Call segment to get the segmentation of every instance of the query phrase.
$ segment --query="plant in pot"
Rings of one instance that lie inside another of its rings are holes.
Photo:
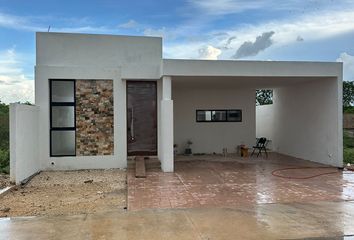
[[[174,151],[174,156],[176,156],[178,152],[178,145],[176,144],[173,145]]]
[[[191,145],[194,143],[190,140],[188,140],[187,143],[187,145],[185,149],[185,155],[192,155],[192,152]]]

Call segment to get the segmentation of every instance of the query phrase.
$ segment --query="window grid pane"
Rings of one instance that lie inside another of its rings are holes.
[[[242,120],[242,114],[241,110],[229,110],[228,112],[227,119],[228,117],[228,121],[233,122],[241,122]]]
[[[242,122],[242,110],[236,109],[232,109],[230,110],[196,110],[196,121],[199,122]]]
[[[75,111],[76,106],[75,97],[75,80],[49,80],[50,82],[50,127],[50,156],[60,157],[61,156],[76,156],[76,134]]]
[[[75,127],[75,111],[74,106],[52,106],[52,128],[69,127]]]
[[[60,131],[52,130],[51,135],[51,140],[52,156],[74,156],[75,154],[75,132],[74,130],[68,131]]]
[[[54,102],[74,102],[74,82],[72,81],[63,81],[57,80],[59,81],[52,81],[51,86],[51,94],[52,92],[51,101]]]

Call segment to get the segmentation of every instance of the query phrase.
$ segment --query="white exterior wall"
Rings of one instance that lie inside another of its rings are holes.
[[[295,62],[285,61],[281,62],[271,61],[245,61],[223,60],[214,61],[208,60],[183,60],[163,59],[163,74],[173,76],[231,76],[231,77],[235,76],[268,77],[332,77],[337,77],[341,74],[342,64],[340,63],[326,62]],[[263,82],[267,85],[267,80]]]
[[[264,105],[256,106],[256,137],[258,138],[262,137],[266,137],[269,142],[267,145],[267,148],[272,149],[273,149],[272,143],[273,143],[275,137],[274,134],[274,127],[275,129],[274,122],[274,104],[270,104],[268,105]]]
[[[39,121],[41,128],[39,135],[39,153],[41,165],[41,169],[60,170],[85,169],[110,168],[125,168],[127,163],[126,140],[126,81],[121,79],[119,69],[78,67],[59,67],[37,66],[35,71],[36,77],[35,90],[36,94],[35,103],[40,106],[39,117]],[[96,156],[57,157],[50,157],[50,143],[49,139],[50,133],[49,79],[86,79],[88,80],[93,79],[97,80],[102,79],[107,80],[113,80],[113,96],[114,118],[114,155]]]
[[[161,126],[160,122],[162,121],[161,107],[162,93],[162,79],[158,79],[160,80],[157,80],[157,145],[158,143],[157,150],[158,158],[161,162],[162,155],[162,151],[161,130]]]
[[[160,152],[161,168],[164,172],[174,172],[174,150],[173,146],[174,142],[174,133],[173,129],[174,127],[174,123],[173,100],[171,99],[172,91],[172,79],[168,76],[164,76],[162,79],[161,93],[160,114],[161,118],[159,123],[160,127],[161,148]]]
[[[40,164],[38,156],[38,149],[39,143],[38,134],[39,128],[38,113],[39,109],[37,106],[33,106],[18,104],[10,104],[10,130],[11,128],[10,137],[10,179],[17,184],[34,174],[40,170]]]
[[[37,33],[37,57],[35,71],[35,101],[39,108],[39,123],[41,127],[39,134],[39,156],[41,169],[60,170],[83,169],[114,168],[125,168],[127,164],[126,115],[126,79],[159,79],[161,75],[162,39],[151,37],[135,37],[104,35],[49,33]],[[49,157],[50,144],[49,79],[60,79],[113,80],[114,108],[114,155],[107,156]]]
[[[198,88],[173,87],[174,113],[174,143],[178,145],[178,153],[183,153],[186,146],[186,142],[190,139],[193,143],[191,147],[194,153],[222,153],[222,149],[226,147],[229,153],[236,151],[237,145],[244,144],[251,146],[255,143],[255,90],[251,88],[221,88],[220,86],[216,89],[209,88],[204,90],[202,86]],[[242,109],[242,122],[196,122],[196,109]]]
[[[274,138],[273,145],[275,151],[288,155],[325,164],[341,167],[343,164],[343,155],[342,151],[343,147],[342,136],[342,111],[341,92],[337,92],[341,85],[341,79],[331,78],[300,84],[279,88],[274,90],[274,130],[273,134]]]
[[[121,68],[121,79],[159,79],[161,75],[162,43],[162,39],[157,37],[139,37],[125,36],[107,35],[85,34],[51,33],[37,33],[36,38],[37,43],[36,50],[36,65],[76,67],[79,66],[86,67],[90,66],[96,68]]]

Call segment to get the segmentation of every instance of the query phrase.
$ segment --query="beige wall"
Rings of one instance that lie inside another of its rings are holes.
[[[228,148],[228,152],[235,152],[236,146],[243,143],[249,146],[253,145],[255,141],[255,90],[250,88],[223,88],[219,86],[219,89],[209,88],[204,88],[201,86],[197,88],[179,87],[173,83],[172,97],[174,101],[174,143],[178,145],[178,149],[179,153],[183,153],[188,138],[193,141],[192,149],[194,153],[222,153],[223,148]],[[242,109],[242,122],[206,123],[196,122],[196,109]]]

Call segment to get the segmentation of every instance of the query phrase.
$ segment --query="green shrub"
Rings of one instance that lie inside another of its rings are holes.
[[[350,164],[354,164],[354,148],[344,148],[343,154],[344,162],[345,164],[350,163]]]
[[[8,149],[9,147],[9,118],[8,113],[6,113],[0,112],[0,149]]]
[[[352,114],[354,113],[354,106],[344,106],[343,109],[343,113],[347,113]]]
[[[9,150],[7,149],[0,149],[0,172],[3,173],[7,173],[8,175],[9,171],[9,163],[10,157]]]
[[[346,148],[354,148],[354,137],[352,137],[345,131],[343,131],[343,147]]]
[[[343,133],[343,156],[344,162],[345,164],[349,163],[354,164],[354,137],[351,137],[349,133],[348,132],[344,130]]]

